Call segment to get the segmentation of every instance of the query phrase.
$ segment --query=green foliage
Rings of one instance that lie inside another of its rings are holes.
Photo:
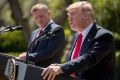
[[[120,74],[119,76],[120,72],[120,52],[119,50],[116,54],[116,61],[117,71],[116,69],[117,73],[117,80],[120,80]]]
[[[64,6],[64,1],[62,0],[48,0],[48,3],[47,3],[51,11],[52,17],[54,18],[60,14],[63,7],[64,8],[63,4]]]
[[[62,28],[64,28],[65,38],[68,38],[70,36],[71,32],[70,27],[68,23],[68,22],[67,20],[63,26],[66,26]]]
[[[120,37],[119,39],[120,35],[120,31],[119,27],[120,23],[120,7],[119,9],[120,5],[119,0],[90,0],[90,3],[91,1],[93,5],[95,10],[96,19],[97,23],[113,32],[114,34],[115,39],[116,43],[116,47],[118,51],[120,48]]]
[[[0,45],[1,51],[0,52],[19,52],[26,51],[27,48],[26,43],[22,36],[21,37],[21,32],[16,32],[18,31],[14,32],[5,33],[1,35],[0,36]]]
[[[120,7],[119,9],[120,5],[119,0],[90,0],[93,4],[95,11],[97,22],[101,24],[110,30],[114,32],[116,32],[120,33],[120,29],[118,29],[120,24]]]
[[[116,50],[120,50],[120,34],[115,32],[113,32],[113,35],[115,39]]]
[[[11,6],[7,5],[5,6],[4,7],[2,11],[0,11],[0,16],[1,14],[0,18],[4,20],[5,24],[5,25],[14,24],[16,22],[12,19],[10,7]]]
[[[11,55],[16,57],[20,56],[18,55],[22,53],[18,52],[20,53],[16,52],[10,52],[5,54]]]

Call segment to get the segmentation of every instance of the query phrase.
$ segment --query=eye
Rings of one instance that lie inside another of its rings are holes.
[[[76,14],[77,13],[73,13],[71,14],[72,16]]]
[[[70,16],[72,16],[76,15],[76,13],[71,13]]]
[[[42,14],[41,16],[35,17],[35,19],[40,20],[44,18],[44,16]]]
[[[45,16],[40,16],[37,18],[43,18]]]

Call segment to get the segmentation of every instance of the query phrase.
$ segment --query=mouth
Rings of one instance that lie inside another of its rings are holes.
[[[70,26],[73,26],[73,23],[70,23]]]
[[[74,23],[70,22],[68,23],[71,25]]]

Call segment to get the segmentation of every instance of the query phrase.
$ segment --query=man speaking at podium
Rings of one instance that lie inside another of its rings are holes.
[[[31,13],[34,19],[36,24],[37,24],[38,27],[39,28],[32,32],[32,34],[31,39],[28,51],[28,56],[25,54],[27,53],[23,53],[19,55],[18,59],[23,60],[25,61],[27,57],[28,60],[29,61],[34,62],[36,66],[45,67],[46,67],[53,63],[60,63],[62,55],[62,51],[64,46],[65,39],[64,36],[64,32],[61,26],[57,25],[51,18],[51,14],[49,9],[48,9],[47,5],[39,3],[39,4],[34,5],[31,10]]]
[[[49,67],[45,68],[41,75],[43,76],[43,79],[52,80],[54,80],[55,76],[60,74],[69,75],[76,77],[76,80],[115,80],[115,49],[114,40],[111,32],[103,28],[95,23],[95,17],[94,19],[93,9],[91,3],[90,3],[86,1],[80,1],[72,4],[67,8],[68,19],[70,24],[71,29],[77,32],[75,35],[74,40],[70,54],[69,54],[67,62],[63,64],[51,64]]]

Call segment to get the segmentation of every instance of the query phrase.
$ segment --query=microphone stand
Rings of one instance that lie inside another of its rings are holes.
[[[43,36],[42,34],[39,38],[38,36],[32,43],[31,42],[27,50],[26,55],[26,64],[29,63],[33,63],[28,61],[29,59],[28,55],[29,53],[29,52],[34,44],[36,40],[41,40],[45,37],[47,36],[45,35]]]
[[[31,42],[28,48],[26,53],[26,64],[29,63],[28,59],[29,60],[29,57],[28,57],[29,51],[30,51],[36,40],[41,40],[44,39],[46,37],[54,36],[54,34],[53,33],[50,33],[45,31],[45,32],[43,32],[43,34],[35,39],[32,43]],[[30,63],[32,63],[31,61]],[[46,33],[46,34],[45,33]],[[45,35],[44,34],[45,34]]]

